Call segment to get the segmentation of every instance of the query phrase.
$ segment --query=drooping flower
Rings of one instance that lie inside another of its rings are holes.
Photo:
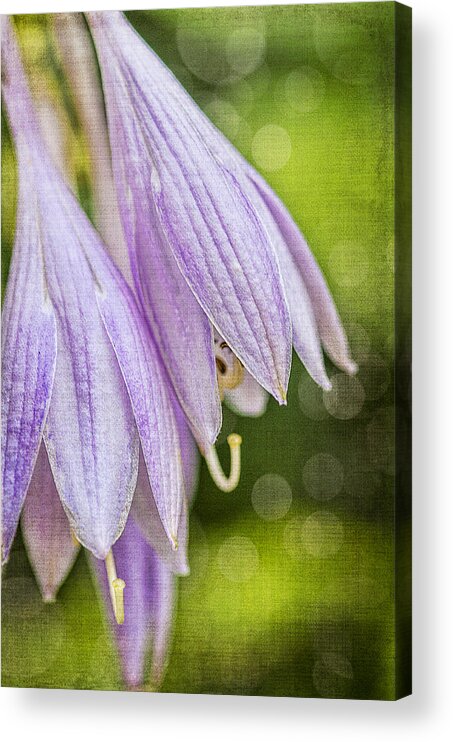
[[[45,597],[52,598],[75,556],[69,545],[70,532],[99,559],[105,559],[116,613],[121,614],[123,582],[117,578],[111,547],[124,529],[137,481],[139,454],[143,457],[144,476],[152,491],[154,506],[168,545],[177,546],[181,516],[186,506],[177,419],[170,384],[154,344],[129,288],[107,255],[102,242],[49,157],[40,134],[15,39],[8,21],[2,18],[2,65],[4,102],[16,148],[19,182],[15,245],[3,312],[2,360],[3,560],[7,559],[24,503],[24,536],[30,556]],[[57,540],[49,545],[47,568],[41,560],[44,549],[40,536]],[[53,481],[67,519],[66,524],[56,502]],[[62,546],[62,560],[55,565],[58,540]],[[42,529],[34,528],[39,512],[42,517]],[[43,502],[42,510],[37,505],[38,496]]]
[[[211,322],[246,368],[282,403],[285,397],[290,365],[291,328],[277,261],[267,244],[267,237],[248,200],[244,198],[236,182],[211,155],[205,143],[190,131],[190,121],[181,107],[177,112],[167,109],[164,89],[167,81],[155,75],[161,66],[120,14],[89,14],[101,66],[108,117],[113,163],[124,229],[131,255],[132,269],[138,292],[154,330],[177,393],[202,449],[206,450],[216,439],[221,419]],[[152,95],[144,91],[152,85]]]
[[[246,383],[254,398],[251,409],[262,409],[263,395],[254,392],[254,380],[281,403],[285,403],[292,345],[315,381],[325,389],[331,388],[324,366],[322,347],[336,364],[350,374],[355,371],[342,325],[324,278],[304,238],[276,195],[200,110],[165,65],[118,12],[87,13],[100,63],[108,121],[113,165],[121,213],[136,289],[155,335],[172,381],[201,449],[216,477],[216,455],[211,446],[219,428],[221,398]],[[227,377],[223,378],[224,350],[231,352]],[[240,393],[231,402],[241,407]]]

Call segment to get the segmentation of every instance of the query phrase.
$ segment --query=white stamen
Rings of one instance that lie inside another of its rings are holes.
[[[206,463],[211,476],[214,482],[219,489],[225,492],[231,492],[237,487],[240,478],[241,460],[240,448],[242,441],[241,435],[236,434],[230,434],[227,439],[231,454],[231,460],[230,473],[228,477],[225,476],[218,458],[217,452],[214,446],[209,449],[205,456]]]
[[[116,568],[112,550],[110,550],[105,558],[105,562],[109,585],[110,595],[113,609],[116,621],[120,625],[124,623],[124,594],[125,582],[121,579],[117,577]]]

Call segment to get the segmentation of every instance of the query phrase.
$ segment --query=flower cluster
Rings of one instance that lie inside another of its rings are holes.
[[[231,467],[228,477],[221,469],[214,446],[221,427],[223,400],[243,415],[262,414],[269,394],[285,404],[293,347],[310,375],[324,390],[331,387],[324,367],[323,350],[348,374],[355,371],[342,325],[319,267],[299,229],[273,191],[207,119],[169,71],[119,12],[86,14],[101,70],[115,189],[134,285],[129,285],[46,149],[11,25],[2,19],[3,97],[17,155],[19,182],[15,243],[3,315],[2,434],[3,478],[3,558],[6,562],[19,523],[44,600],[53,600],[82,546],[87,549],[108,606],[128,687],[142,685],[145,654],[152,649],[154,686],[162,679],[173,610],[175,575],[187,573],[188,509],[196,487],[199,450],[217,486],[227,492],[235,488],[240,476],[240,436],[230,435]]]

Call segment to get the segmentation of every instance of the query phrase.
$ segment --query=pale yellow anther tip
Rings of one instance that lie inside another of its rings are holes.
[[[115,617],[117,624],[122,625],[124,622],[124,590],[126,586],[124,581],[120,578],[116,578],[112,581],[112,585],[114,594],[114,609]]]
[[[233,433],[229,435],[228,434],[227,441],[230,448],[235,448],[241,445],[242,443],[242,438],[239,434]]]
[[[172,549],[173,551],[177,551],[179,547],[179,543],[177,537],[172,534],[170,537]]]
[[[285,388],[281,385],[280,384],[278,388],[280,399],[280,404],[285,405],[286,405],[287,399],[287,392]]]

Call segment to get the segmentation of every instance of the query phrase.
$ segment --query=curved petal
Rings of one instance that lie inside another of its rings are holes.
[[[131,101],[124,107],[129,111],[132,105],[142,139],[142,157],[148,159],[150,170],[148,181],[160,224],[180,269],[203,309],[238,357],[263,386],[281,402],[285,400],[291,360],[291,328],[279,268],[265,231],[250,201],[235,177],[214,155],[210,143],[199,136],[186,114],[184,106],[177,105],[170,88],[178,83],[119,13],[89,14],[100,59],[108,108],[115,87],[129,89]],[[186,107],[196,107],[186,94]]]
[[[116,293],[107,290],[99,300],[99,307],[126,383],[140,436],[146,467],[145,471],[151,485],[159,516],[170,541],[176,541],[184,498],[184,480],[181,462],[177,424],[169,391],[169,385],[152,340],[138,314],[132,295],[123,286],[125,302],[118,302]],[[103,284],[107,288],[106,275]]]
[[[303,279],[312,307],[318,330],[324,349],[334,363],[347,373],[352,374],[357,371],[357,367],[350,354],[347,338],[330,292],[320,268],[315,259],[304,237],[284,205],[268,185],[252,168],[248,168],[249,176],[256,187],[276,223],[291,254],[293,260]]]
[[[179,405],[174,401],[175,414],[178,426],[179,437],[186,494],[189,505],[193,502],[195,495],[198,483],[200,464],[200,457],[198,449],[192,434],[189,428],[184,414]]]
[[[96,373],[91,376],[90,405],[99,383],[99,392],[105,396],[102,408],[103,424],[110,426],[99,433],[98,449],[108,448],[103,455],[104,465],[110,467],[104,476],[109,489],[106,502],[102,505],[104,516],[110,514],[122,503],[123,507],[117,519],[116,539],[123,528],[135,489],[138,464],[138,445],[135,424],[140,435],[146,465],[160,517],[169,538],[174,539],[177,533],[184,492],[177,425],[170,396],[169,384],[150,335],[138,311],[133,295],[118,271],[109,259],[97,234],[68,191],[63,192],[64,184],[60,182],[60,203],[71,230],[73,248],[84,254],[84,260],[71,266],[72,256],[67,254],[66,261],[71,277],[65,274],[63,265],[54,279],[62,281],[65,288],[65,321],[71,306],[69,302],[73,285],[75,295],[77,286],[77,302],[74,295],[74,310],[82,308],[81,315],[75,319],[70,327],[87,328],[88,335],[77,355],[77,365],[90,348],[89,333],[96,333],[93,348],[95,352]],[[91,280],[85,302],[80,301],[81,287],[88,282],[81,272],[90,272]],[[130,467],[124,478],[118,468],[124,464]],[[87,319],[84,307],[94,303]],[[113,391],[113,384],[118,385],[116,391],[109,396],[109,385]],[[46,243],[53,245],[51,235],[47,235]],[[103,372],[103,353],[106,359],[105,376]],[[69,236],[65,245],[68,252],[71,242]],[[68,377],[68,369],[64,369],[61,377]],[[112,482],[112,476],[118,477],[116,487]],[[72,512],[72,504],[65,502],[67,509]],[[96,421],[92,417],[89,421],[92,428]],[[99,519],[93,518],[99,530]],[[48,416],[50,422],[53,402]],[[115,524],[115,518],[112,514],[111,524]],[[113,493],[120,499],[116,502]],[[83,386],[84,377],[78,387]],[[71,342],[74,348],[76,338]]]
[[[46,170],[40,168],[40,212],[43,248],[46,256],[49,290],[57,315],[58,349],[56,375],[44,435],[48,454],[56,485],[72,527],[80,542],[102,559],[123,530],[135,487],[138,465],[138,435],[127,390],[111,343],[98,310],[96,300],[98,285],[85,254],[90,246],[78,231],[86,218],[74,198],[49,164]],[[54,218],[55,208],[62,216],[61,221]]]
[[[25,209],[28,215],[35,251],[44,263],[46,286],[55,314],[58,353],[52,392],[44,432],[46,447],[56,486],[72,527],[78,539],[100,557],[104,557],[124,526],[135,486],[138,466],[138,435],[127,390],[113,349],[97,307],[96,293],[101,288],[86,255],[98,247],[80,228],[88,219],[53,164],[41,139],[29,90],[12,30],[8,22],[2,19],[2,49],[6,84],[2,89],[19,159],[19,181],[28,188]]]
[[[34,198],[26,182],[21,182],[18,199],[16,238],[2,317],[2,465],[3,487],[3,517],[2,560],[7,559],[16,530],[38,451],[49,404],[55,372],[57,345],[55,316],[46,287],[43,260],[38,237],[34,227],[33,211],[28,209],[28,200]]]
[[[225,390],[225,402],[230,409],[237,414],[248,417],[259,417],[263,415],[266,410],[268,401],[268,394],[249,373],[245,372],[243,381],[239,386],[231,390]]]
[[[135,189],[129,208],[135,221],[135,238],[137,261],[134,273],[148,320],[176,392],[200,446],[204,450],[215,442],[221,426],[221,407],[216,376],[211,324],[189,288],[175,261],[160,227],[154,214],[154,205],[150,202],[147,210],[143,208],[143,194],[150,198],[148,185],[144,181],[142,189]]]
[[[72,567],[80,547],[75,542],[71,534],[68,519],[60,501],[53,478],[44,444],[41,444],[33,474],[23,508],[21,519],[21,528],[27,553],[45,603],[54,601],[58,591]]]
[[[300,359],[314,380],[325,390],[329,390],[331,386],[325,370],[323,353],[312,306],[304,281],[278,228],[264,202],[260,202],[258,206],[260,215],[272,241],[279,263],[283,278],[293,329],[293,345]],[[261,200],[258,192],[257,199]]]
[[[167,240],[159,224],[150,186],[153,169],[143,141],[143,135],[130,113],[128,102],[129,91],[122,78],[110,79],[110,70],[105,74],[104,89],[106,97],[113,166],[121,217],[130,255],[131,265],[136,289],[169,374],[181,404],[186,413],[201,448],[206,449],[215,442],[221,425],[221,408],[216,377],[211,326],[205,314],[189,288],[175,261]]]
[[[187,499],[183,503],[177,537],[178,549],[172,548],[166,536],[151,488],[142,456],[140,458],[137,485],[131,509],[131,514],[135,519],[145,537],[167,567],[176,574],[187,575],[189,571],[187,552],[188,542],[188,510],[194,497],[198,481],[199,467],[199,453],[193,437],[187,424],[185,416],[175,398],[173,401],[178,428],[183,472]]]
[[[175,535],[176,549],[171,545],[162,523],[150,485],[145,465],[141,454],[139,465],[137,484],[131,508],[131,514],[149,544],[168,567],[176,574],[185,575],[189,574],[189,568],[187,556],[188,526],[188,518],[187,505],[185,500],[182,505],[178,530]]]

